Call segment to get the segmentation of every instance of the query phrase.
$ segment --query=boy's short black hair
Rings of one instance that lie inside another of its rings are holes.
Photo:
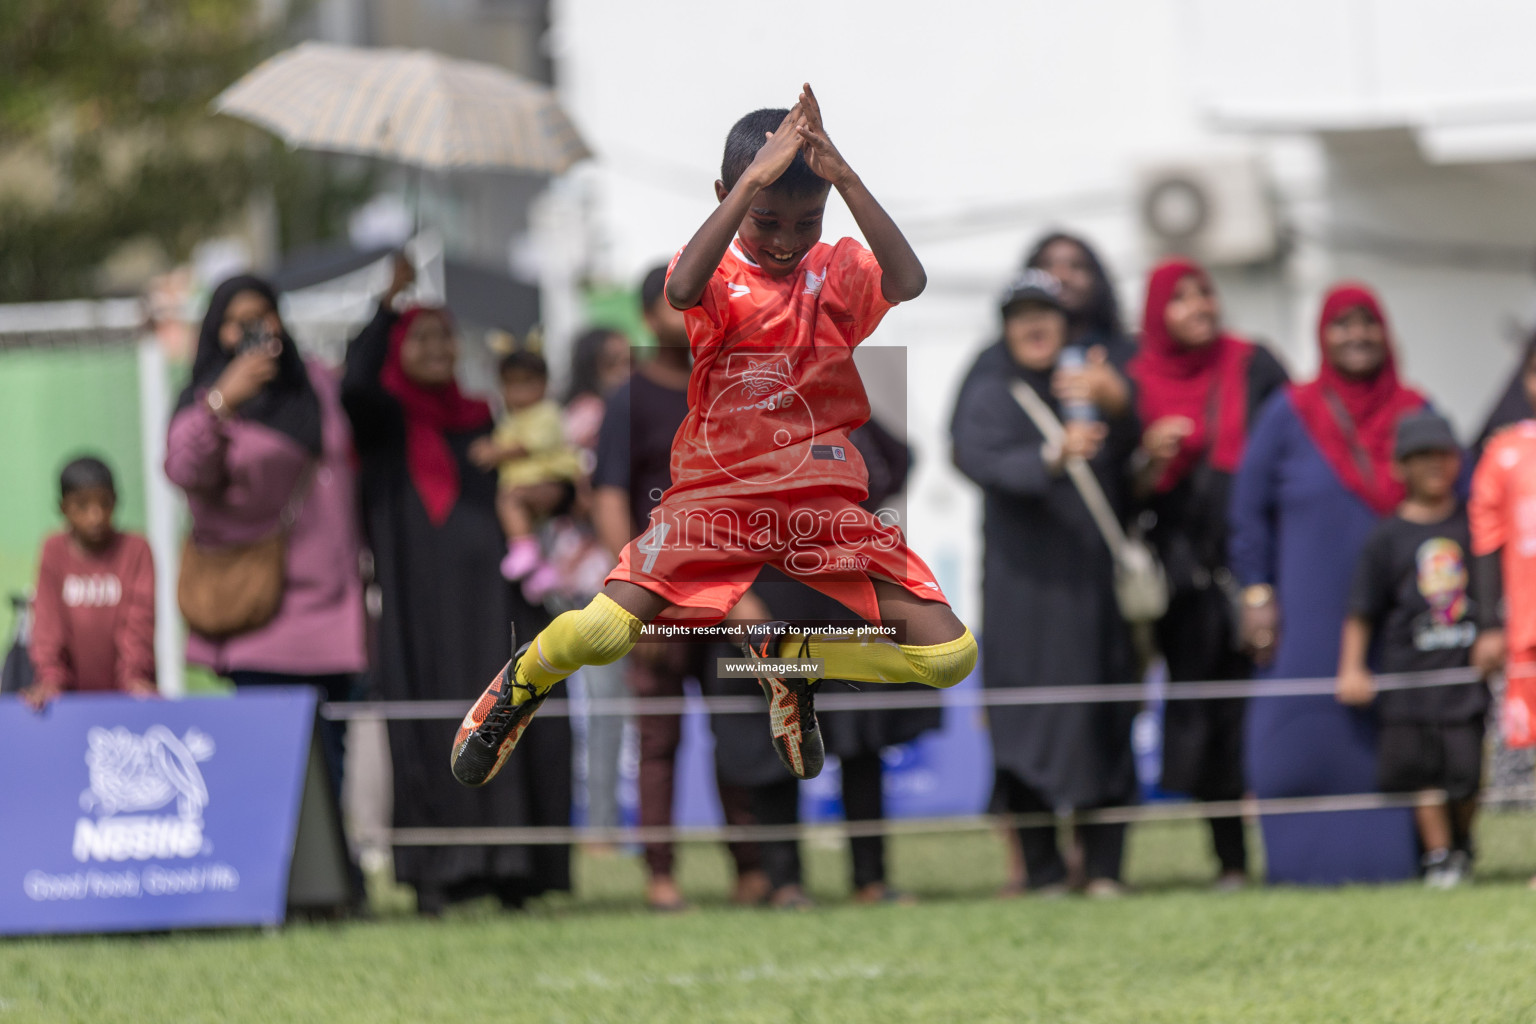
[[[63,467],[60,474],[60,496],[61,500],[76,492],[96,488],[104,489],[115,495],[116,491],[114,476],[109,466],[98,457],[84,456],[72,460]]]
[[[763,108],[745,115],[734,124],[727,135],[721,169],[721,180],[727,190],[732,189],[765,143],[767,133],[775,132],[789,112],[787,108]],[[767,187],[791,196],[806,196],[827,190],[831,184],[811,170],[800,151],[781,176]]]
[[[640,293],[641,306],[642,312],[648,312],[655,308],[657,302],[662,300],[664,295],[667,266],[659,265],[650,270],[645,276],[641,284]]]
[[[498,375],[503,378],[513,372],[524,372],[548,380],[548,364],[540,353],[520,349],[509,353],[501,359],[498,369]]]

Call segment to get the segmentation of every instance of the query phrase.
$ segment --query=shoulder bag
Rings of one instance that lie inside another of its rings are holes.
[[[270,535],[253,543],[223,547],[207,547],[196,543],[190,532],[182,548],[177,594],[179,609],[192,631],[205,637],[220,639],[259,629],[276,617],[284,593],[287,539],[313,477],[315,467],[312,462],[302,475],[280,515],[278,528]]]
[[[1121,525],[1090,466],[1081,457],[1068,457],[1064,463],[1064,470],[1077,490],[1106,543],[1113,559],[1115,595],[1123,618],[1129,623],[1148,623],[1160,619],[1167,611],[1169,596],[1166,574],[1155,553],[1140,535],[1128,534]],[[1024,382],[1015,380],[1011,386],[1011,393],[1050,445],[1061,445],[1066,430],[1048,405]]]

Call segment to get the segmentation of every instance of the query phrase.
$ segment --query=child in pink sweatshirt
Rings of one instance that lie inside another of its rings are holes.
[[[111,470],[99,459],[84,456],[67,464],[61,473],[61,508],[68,530],[48,537],[42,547],[29,652],[35,669],[34,683],[22,695],[33,708],[41,708],[63,691],[119,691],[139,696],[156,695],[154,647],[154,571],[150,547],[143,536],[117,531],[112,523],[117,494]]]

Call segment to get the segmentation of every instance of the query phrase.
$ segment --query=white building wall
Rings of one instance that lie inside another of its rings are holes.
[[[1193,81],[1198,104],[1219,125],[1252,132],[1309,134],[1321,144],[1325,174],[1323,220],[1309,225],[1325,276],[1359,276],[1381,291],[1404,349],[1405,374],[1428,390],[1467,435],[1476,429],[1511,368],[1532,320],[1532,274],[1536,269],[1536,68],[1529,59],[1529,41],[1536,33],[1536,6],[1522,0],[1466,0],[1451,7],[1425,0],[1292,0],[1283,4],[1188,0],[1186,11],[1204,59]],[[1315,317],[1315,295],[1305,322]]]
[[[682,245],[712,207],[721,144],[729,124],[750,108],[791,104],[802,79],[811,81],[822,101],[830,135],[912,240],[930,274],[925,296],[891,314],[870,344],[906,346],[909,359],[907,424],[920,461],[909,493],[910,535],[967,618],[978,613],[979,505],[974,491],[949,465],[947,423],[959,377],[997,328],[994,296],[1018,265],[1026,244],[1047,227],[1062,226],[1090,236],[1116,274],[1128,325],[1137,323],[1147,254],[1138,229],[1133,181],[1138,165],[1245,147],[1261,154],[1274,182],[1283,219],[1298,230],[1285,260],[1262,267],[1216,271],[1232,326],[1273,341],[1293,367],[1308,373],[1315,364],[1314,318],[1321,289],[1340,273],[1358,274],[1381,287],[1407,351],[1408,376],[1430,387],[1466,431],[1480,415],[1511,359],[1505,339],[1530,302],[1529,271],[1414,266],[1337,249],[1330,227],[1345,222],[1387,233],[1518,245],[1536,208],[1524,177],[1427,166],[1411,145],[1377,151],[1356,137],[1319,136],[1318,122],[1376,125],[1429,109],[1442,79],[1435,40],[1511,48],[1505,32],[1446,25],[1443,9],[1428,2],[1351,0],[1084,0],[1080,2],[823,3],[804,15],[773,17],[760,7],[690,0],[625,5],[608,0],[554,0],[552,51],[564,100],[599,158],[582,174],[596,210],[594,269],[599,276],[629,282]],[[1536,74],[1502,66],[1445,92],[1445,106],[1516,95]],[[1457,9],[1526,26],[1525,5],[1472,2]],[[835,198],[826,223],[829,238],[856,232]],[[1389,40],[1406,55],[1385,59],[1377,40]]]
[[[1431,166],[1423,162],[1407,131],[1387,130],[1335,136],[1327,140],[1334,272],[1371,282],[1381,292],[1401,344],[1406,376],[1429,393],[1467,439],[1473,436],[1510,375],[1531,325],[1536,244],[1536,172],[1522,166]]]

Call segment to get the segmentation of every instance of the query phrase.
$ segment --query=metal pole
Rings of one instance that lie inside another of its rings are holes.
[[[172,699],[185,693],[181,617],[176,597],[176,584],[179,568],[179,549],[177,539],[180,499],[163,472],[170,408],[167,360],[158,338],[148,333],[137,344],[137,359],[141,441],[146,497],[146,525],[155,565],[156,615],[155,646],[159,692]]]

